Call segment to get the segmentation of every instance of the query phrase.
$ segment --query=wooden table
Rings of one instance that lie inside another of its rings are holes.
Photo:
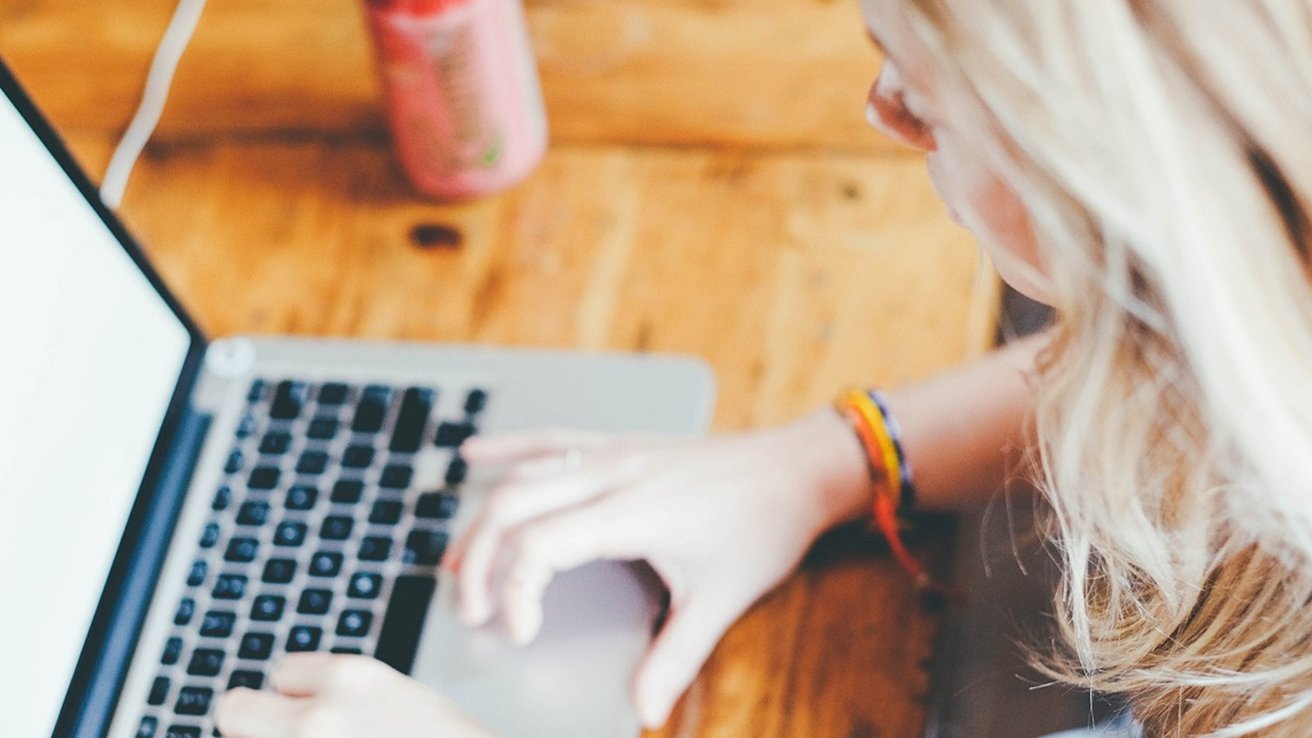
[[[996,295],[969,238],[950,224],[929,185],[921,159],[870,132],[862,117],[864,95],[878,68],[853,0],[528,0],[553,134],[552,150],[532,179],[505,195],[458,207],[433,203],[413,194],[399,174],[389,151],[359,7],[331,0],[212,0],[182,65],[161,127],[135,174],[121,213],[208,333],[287,333],[697,354],[713,364],[721,383],[715,430],[732,431],[783,421],[827,401],[839,388],[854,382],[888,384],[919,377],[984,350],[991,337]],[[800,571],[731,630],[661,736],[915,737],[923,729],[924,667],[935,627],[876,538],[846,534],[823,543]],[[6,0],[0,6],[0,51],[97,180],[136,103],[150,57],[172,9],[170,0],[70,3],[53,0]],[[934,534],[917,543],[921,554],[941,559],[948,537]],[[425,237],[449,227],[457,244]]]

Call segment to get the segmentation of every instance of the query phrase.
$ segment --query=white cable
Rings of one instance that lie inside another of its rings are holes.
[[[197,26],[205,5],[205,0],[180,0],[152,61],[142,99],[136,112],[113,155],[107,168],[100,190],[101,199],[109,209],[117,209],[122,201],[132,170],[159,122],[177,66]]]

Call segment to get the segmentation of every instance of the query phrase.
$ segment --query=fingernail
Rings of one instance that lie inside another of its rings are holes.
[[[652,686],[646,686],[642,691],[639,698],[640,704],[638,705],[640,717],[645,727],[652,729],[658,729],[665,723],[670,707],[665,698],[661,696],[659,689]]]
[[[490,607],[484,603],[480,602],[469,602],[464,609],[464,619],[467,625],[474,627],[478,627],[484,625],[491,617]]]
[[[541,612],[527,612],[516,617],[512,629],[512,640],[519,646],[525,646],[532,642],[540,629]]]
[[[644,705],[640,710],[640,716],[645,728],[652,730],[656,730],[663,726],[666,720],[668,710],[663,710],[656,701],[648,699],[644,701]]]

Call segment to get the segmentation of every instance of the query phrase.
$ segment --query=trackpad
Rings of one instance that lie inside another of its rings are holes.
[[[634,670],[649,641],[652,624],[659,610],[661,584],[646,566],[601,561],[557,576],[545,593],[543,630],[532,644],[521,648],[511,643],[499,622],[476,630],[462,625],[455,614],[454,580],[444,577],[428,614],[412,674],[462,706],[501,738],[630,738],[639,735],[639,724],[629,696]]]

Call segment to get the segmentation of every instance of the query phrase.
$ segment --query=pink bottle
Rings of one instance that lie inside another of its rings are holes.
[[[542,97],[520,0],[366,0],[396,149],[403,168],[418,190],[442,199],[465,199],[504,189],[526,176],[540,162],[547,144],[547,126]]]

